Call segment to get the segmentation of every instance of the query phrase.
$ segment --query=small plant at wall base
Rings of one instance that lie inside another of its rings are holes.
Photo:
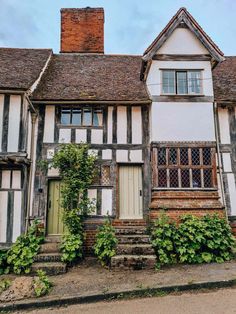
[[[48,277],[44,271],[42,270],[38,270],[37,272],[37,276],[34,280],[33,286],[36,297],[40,297],[45,295],[48,294],[52,286],[52,284],[48,278]]]
[[[108,218],[101,227],[100,226],[97,235],[96,233],[96,238],[94,248],[95,255],[97,256],[103,267],[104,266],[110,266],[111,258],[115,255],[116,251],[115,251],[118,241],[115,235],[115,230],[111,224],[111,223]]]
[[[7,274],[8,274],[10,269],[9,268],[8,264],[7,263],[7,251],[8,253],[7,249],[4,249],[0,250],[0,275]]]
[[[82,257],[82,253],[84,238],[83,225],[83,221],[86,216],[93,208],[93,203],[87,198],[87,191],[93,180],[96,170],[95,164],[96,156],[92,154],[89,154],[89,149],[88,145],[82,144],[61,144],[52,161],[51,166],[58,169],[62,180],[62,189],[61,193],[62,197],[62,207],[64,208],[63,221],[66,227],[65,233],[62,238],[62,242],[60,247],[62,254],[62,261],[71,263]]]
[[[216,215],[207,215],[200,218],[192,215],[186,215],[181,217],[180,222],[178,226],[172,221],[168,219],[165,214],[162,214],[153,227],[151,233],[151,239],[157,258],[157,269],[162,265],[177,263],[186,263],[191,264],[215,262],[219,263],[230,260],[233,257],[232,250],[235,246],[235,240],[232,235],[231,230],[225,219],[221,218]]]
[[[37,254],[39,250],[40,246],[44,239],[44,231],[42,228],[38,228],[39,224],[38,220],[35,220],[29,228],[26,234],[23,234],[17,238],[16,242],[12,246],[7,253],[7,263],[11,271],[12,271],[16,274],[29,273],[34,260],[34,258]]]

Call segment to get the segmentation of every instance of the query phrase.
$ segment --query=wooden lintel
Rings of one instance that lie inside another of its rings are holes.
[[[186,55],[178,54],[157,54],[153,56],[153,60],[168,61],[211,61],[212,57],[208,54],[190,54]]]

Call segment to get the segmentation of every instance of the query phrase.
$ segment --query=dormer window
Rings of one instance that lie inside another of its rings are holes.
[[[201,71],[199,70],[162,70],[162,92],[163,94],[180,95],[197,95],[202,94],[201,79]]]

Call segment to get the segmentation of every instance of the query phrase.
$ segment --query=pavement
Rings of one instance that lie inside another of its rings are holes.
[[[44,307],[58,306],[62,306],[74,304],[90,303],[99,301],[151,296],[159,296],[163,294],[180,291],[194,290],[227,287],[231,287],[236,285],[236,260],[220,264],[184,265],[178,265],[166,267],[159,271],[151,270],[127,271],[122,270],[114,271],[101,267],[95,259],[87,259],[81,264],[69,270],[66,274],[49,277],[53,284],[53,288],[48,296],[36,299],[26,299],[17,301],[10,303],[0,303],[0,310],[21,310]]]

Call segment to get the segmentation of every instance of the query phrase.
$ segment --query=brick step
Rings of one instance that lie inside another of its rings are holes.
[[[119,245],[120,244],[145,244],[143,243],[149,244],[149,236],[147,235],[118,235],[117,237]]]
[[[47,236],[44,241],[46,243],[60,243],[61,241],[61,236]]]
[[[61,262],[61,258],[62,254],[58,253],[40,253],[42,254],[38,254],[34,259],[35,262]]]
[[[138,234],[145,234],[147,232],[145,227],[139,227],[127,226],[125,227],[116,227],[115,231],[116,235],[131,234],[135,235]]]
[[[47,262],[49,263],[43,262],[37,262],[33,264],[31,268],[31,272],[34,274],[38,271],[36,270],[41,270],[45,271],[47,275],[56,275],[61,274],[66,272],[66,264],[61,262]]]
[[[116,251],[116,254],[119,255],[152,255],[155,253],[151,244],[118,244]]]
[[[155,191],[157,192],[152,192],[152,198],[161,199],[219,199],[219,195],[217,191],[213,192],[205,191],[206,192],[192,191]]]
[[[114,220],[113,220],[112,224],[114,227],[118,226],[116,227],[127,226],[146,226],[146,224],[147,224],[145,220],[141,219],[137,219],[133,220],[129,219],[125,220],[127,219],[121,220],[123,219],[116,219]]]
[[[153,269],[155,266],[156,260],[156,256],[154,255],[117,255],[111,258],[111,266],[112,268],[117,270],[122,269],[132,269],[136,270],[145,269]]]
[[[53,242],[51,243],[45,243],[41,245],[40,249],[40,253],[58,253],[59,251],[59,243]]]

